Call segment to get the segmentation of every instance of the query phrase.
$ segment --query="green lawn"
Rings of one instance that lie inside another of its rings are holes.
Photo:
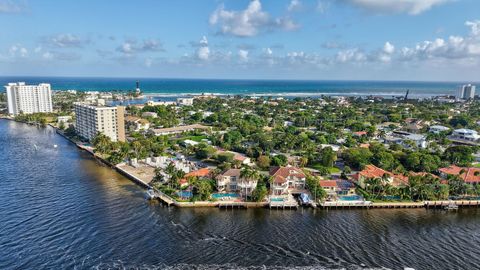
[[[335,167],[332,167],[328,168],[329,172],[332,173],[339,173],[342,171],[339,168]],[[323,167],[321,166],[323,165],[318,164],[314,164],[312,165],[306,166],[314,169],[318,169],[317,170]]]

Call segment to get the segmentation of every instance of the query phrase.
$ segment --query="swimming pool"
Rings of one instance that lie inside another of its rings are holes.
[[[176,193],[177,195],[178,196],[182,198],[191,198],[193,195],[191,191],[180,191]]]
[[[215,199],[226,198],[224,197],[231,198],[238,198],[240,197],[239,194],[235,193],[215,193],[210,196],[213,196],[211,197]]]
[[[363,200],[363,197],[359,195],[349,195],[345,196],[339,196],[338,199],[344,201],[358,201]]]
[[[275,202],[282,202],[285,200],[282,198],[271,198],[270,201]]]

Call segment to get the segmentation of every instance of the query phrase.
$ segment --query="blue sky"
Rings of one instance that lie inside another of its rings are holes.
[[[142,77],[187,78],[319,79],[378,80],[429,80],[478,81],[480,72],[480,1],[475,0],[239,0],[113,1],[0,0],[0,75]]]

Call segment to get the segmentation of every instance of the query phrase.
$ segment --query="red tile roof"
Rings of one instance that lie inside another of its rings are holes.
[[[365,131],[359,131],[357,132],[353,132],[354,135],[358,136],[362,136],[367,135],[367,132]]]
[[[189,173],[184,176],[187,177],[194,176],[199,177],[205,177],[209,176],[211,172],[209,168],[203,168]]]
[[[398,174],[394,174],[388,171],[382,169],[370,164],[366,166],[363,170],[357,173],[356,177],[357,181],[358,181],[360,177],[367,178],[381,178],[386,174],[393,179],[392,184],[394,186],[398,186],[404,184],[408,184],[408,177],[403,175]]]
[[[476,183],[480,182],[480,168],[470,167],[459,167],[455,165],[451,165],[451,166],[439,169],[440,172],[446,174],[459,176],[464,182],[471,183]]]
[[[274,177],[274,182],[277,183],[284,183],[288,180],[285,179],[289,177],[289,176],[294,177],[300,178],[304,178],[306,177],[304,173],[298,168],[294,167],[273,167],[270,171],[270,175]]]
[[[332,180],[322,180],[320,181],[319,182],[320,186],[324,188],[327,187],[333,187],[337,188],[338,187],[337,182],[338,181]]]

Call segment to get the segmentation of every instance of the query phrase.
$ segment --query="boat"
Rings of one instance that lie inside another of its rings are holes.
[[[149,200],[151,200],[155,198],[155,193],[153,189],[148,189],[146,193],[146,198]]]
[[[309,194],[303,193],[301,193],[299,197],[299,199],[302,205],[306,205],[310,204],[310,199],[308,195]]]
[[[459,206],[452,202],[451,201],[448,205],[444,206],[444,210],[458,210]]]
[[[59,146],[56,144],[54,144],[53,147],[56,148]]]

